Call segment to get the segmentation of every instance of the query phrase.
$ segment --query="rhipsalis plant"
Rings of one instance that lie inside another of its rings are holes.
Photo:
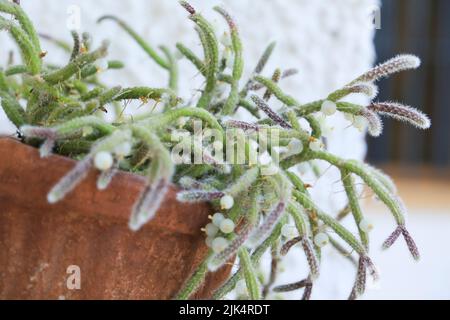
[[[185,1],[181,1],[182,8],[186,9],[203,46],[203,55],[199,56],[185,45],[178,43],[174,49],[163,47],[155,49],[133,30],[126,22],[112,16],[101,17],[99,23],[110,19],[127,32],[156,64],[168,71],[169,82],[160,88],[138,87],[129,88],[104,86],[97,77],[99,73],[123,67],[121,61],[107,61],[108,42],[93,48],[89,35],[72,32],[73,47],[64,66],[46,64],[39,36],[30,20],[18,4],[4,0],[0,0],[0,29],[10,34],[17,44],[22,56],[22,64],[8,66],[0,71],[0,92],[2,109],[17,128],[26,143],[39,146],[43,158],[54,152],[78,159],[78,164],[49,191],[48,199],[51,204],[67,198],[92,168],[99,170],[98,189],[106,189],[119,169],[147,176],[147,185],[131,213],[130,228],[137,231],[154,217],[171,183],[182,187],[177,200],[184,202],[209,201],[217,210],[204,230],[206,243],[211,252],[174,299],[188,299],[202,284],[208,272],[213,272],[237,257],[240,269],[214,294],[214,298],[221,299],[238,286],[243,297],[258,299],[266,297],[271,291],[282,292],[304,289],[304,299],[309,299],[316,279],[320,276],[321,249],[329,244],[356,263],[356,281],[349,298],[355,299],[364,293],[367,273],[376,279],[377,271],[369,255],[369,236],[372,226],[365,216],[359,202],[357,181],[362,180],[389,209],[397,225],[394,232],[383,245],[387,249],[402,235],[414,259],[419,259],[419,252],[406,227],[406,211],[390,178],[380,171],[364,163],[338,157],[326,150],[321,117],[341,113],[356,127],[378,137],[383,129],[381,116],[386,116],[409,123],[420,129],[430,128],[430,120],[418,110],[393,102],[373,102],[366,106],[344,102],[345,98],[353,94],[362,94],[373,100],[377,95],[377,81],[394,73],[419,67],[420,59],[411,55],[400,55],[373,69],[321,100],[304,104],[282,89],[281,81],[296,74],[296,69],[276,69],[267,77],[263,75],[266,64],[274,50],[275,44],[270,44],[248,79],[243,78],[243,48],[237,24],[223,8],[214,8],[228,25],[228,33],[220,41],[216,31],[206,18]],[[338,214],[324,212],[314,201],[296,168],[317,160],[327,162],[339,170],[348,201],[347,209]],[[310,271],[304,280],[273,288],[277,272],[277,262],[295,246],[299,246],[306,256]],[[196,67],[205,80],[198,97],[187,106],[177,94],[179,53]],[[162,103],[161,111],[133,118],[124,117],[121,111],[131,99],[147,104],[150,100]],[[261,258],[266,251],[271,251],[274,260],[270,279],[262,279],[257,272]],[[359,233],[355,235],[341,224],[342,217],[352,214]],[[248,122],[239,121],[234,116],[240,108],[249,111]],[[275,97],[285,106],[277,112],[271,102]],[[106,121],[104,114],[115,114],[113,121]],[[339,237],[348,247],[344,247],[334,237]]]

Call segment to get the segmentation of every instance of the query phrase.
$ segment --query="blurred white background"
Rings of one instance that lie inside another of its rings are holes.
[[[269,42],[277,39],[278,47],[266,72],[269,76],[276,67],[296,68],[300,71],[299,75],[285,82],[283,86],[302,101],[318,99],[348,82],[369,68],[374,62],[373,31],[369,14],[377,0],[262,0],[258,1],[240,0],[228,0],[225,5],[233,14],[239,25],[245,48],[246,71],[248,76]],[[22,0],[22,5],[31,16],[39,32],[70,41],[70,33],[65,24],[70,15],[68,9],[75,5],[81,9],[81,31],[90,31],[94,36],[97,44],[104,39],[111,39],[110,58],[123,60],[126,64],[125,70],[115,72],[102,79],[109,84],[160,86],[166,84],[166,76],[117,25],[107,21],[97,26],[96,19],[104,14],[114,14],[125,20],[156,47],[161,44],[174,48],[175,43],[180,41],[196,50],[200,54],[199,40],[186,13],[175,0],[130,0],[126,1],[114,0],[42,0],[38,1]],[[446,253],[436,249],[436,243],[449,243],[450,215],[444,211],[428,212],[426,216],[413,210],[410,226],[424,252],[423,262],[416,265],[410,262],[405,245],[398,245],[389,252],[381,254],[377,249],[395,226],[386,212],[371,214],[377,226],[372,238],[375,261],[379,264],[383,277],[379,288],[370,291],[366,298],[450,298],[450,277],[445,271],[450,271],[450,258],[437,255]],[[334,299],[347,297],[354,279],[354,269],[347,261],[331,253],[326,257],[321,278],[312,297]],[[335,128],[329,142],[331,151],[347,158],[363,159],[366,149],[363,135],[352,127],[340,116],[334,116],[329,124]],[[325,209],[333,213],[343,206],[343,194],[338,192],[335,182],[339,176],[332,170],[327,170],[326,175],[317,181],[308,181],[315,186],[315,197]],[[287,271],[281,276],[279,283],[301,280],[307,275],[303,255],[299,252],[293,252],[285,263]],[[188,100],[200,86],[202,80],[188,62],[182,61],[181,66],[181,94]],[[193,4],[217,25],[218,33],[227,30],[222,20],[210,9],[220,2],[195,0]],[[67,59],[63,53],[47,42],[42,42],[49,53],[46,59],[50,62],[61,62]],[[3,32],[0,36],[0,60],[3,64],[12,45]],[[0,133],[10,133],[14,130],[0,114]],[[430,242],[430,234],[436,233],[435,237]],[[289,297],[294,298],[302,295],[298,293]]]

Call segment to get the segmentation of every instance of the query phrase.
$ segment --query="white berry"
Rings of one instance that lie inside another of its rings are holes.
[[[309,147],[311,150],[317,152],[322,150],[323,146],[322,142],[319,140],[314,140],[310,142]]]
[[[322,113],[327,116],[331,116],[335,114],[337,110],[337,104],[331,101],[327,100],[323,102],[321,109]]]
[[[212,237],[216,236],[219,231],[219,228],[215,225],[211,223],[205,227],[205,234],[206,232],[207,236]]]
[[[108,152],[101,152],[97,153],[94,160],[94,164],[97,169],[101,171],[105,171],[109,170],[113,166],[114,160],[112,155]]]
[[[124,142],[124,143],[117,145],[114,149],[114,153],[119,157],[126,157],[130,155],[132,150],[132,147],[131,143],[127,142]]]
[[[221,213],[216,213],[212,218],[212,223],[218,227],[220,227],[221,223],[225,220],[225,216]]]
[[[225,174],[231,174],[232,170],[232,167],[230,165],[226,164],[225,164],[222,169],[224,175]]]
[[[205,241],[206,245],[210,248],[212,248],[213,243],[214,239],[214,237],[207,237]]]
[[[56,193],[52,192],[47,195],[47,199],[50,204],[54,204],[57,203],[60,199],[59,195]]]
[[[266,166],[272,163],[273,161],[272,157],[267,153],[263,153],[265,154],[260,155],[258,161],[260,165],[265,166]]]
[[[326,119],[324,117],[323,121],[320,121],[321,131],[322,129],[322,134],[324,137],[328,137],[331,136],[334,130],[334,126],[333,128],[330,124],[329,125]]]
[[[288,239],[292,239],[296,237],[296,231],[295,227],[294,227],[290,225],[284,225],[281,231],[281,234]]]
[[[367,125],[367,119],[362,116],[356,116],[353,123],[354,127],[361,131],[364,131],[366,129]]]
[[[220,237],[216,238],[212,241],[212,247],[213,251],[217,254],[222,252],[226,249],[228,245],[228,241],[224,238]]]
[[[225,234],[229,234],[233,232],[234,232],[235,228],[235,224],[232,220],[228,219],[226,219],[222,221],[220,225],[220,230]]]
[[[296,139],[292,139],[289,144],[288,146],[288,150],[290,154],[294,155],[302,153],[304,149],[303,143],[300,140]]]
[[[220,201],[221,208],[225,210],[229,210],[229,209],[233,208],[234,204],[234,198],[228,195],[223,196]]]
[[[366,232],[371,232],[374,228],[374,226],[372,222],[367,219],[363,219],[360,223],[359,225],[360,229]]]
[[[319,247],[321,248],[329,244],[329,238],[327,234],[323,233],[320,233],[316,235],[314,239],[314,243]]]

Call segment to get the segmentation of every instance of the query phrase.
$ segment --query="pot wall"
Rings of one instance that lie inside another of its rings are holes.
[[[175,189],[171,190],[154,220],[136,234],[128,229],[128,219],[133,205],[144,185],[143,179],[133,175],[122,173],[115,177],[109,189],[103,192],[96,190],[96,173],[92,171],[89,176],[77,189],[58,205],[48,205],[46,195],[50,188],[74,165],[74,161],[55,156],[44,160],[39,159],[38,151],[11,139],[0,139],[0,299],[171,299],[206,255],[207,251],[201,229],[207,224],[210,208],[206,205],[193,205],[179,204],[175,198]],[[227,278],[231,268],[226,268],[209,277],[203,289],[195,297],[203,300]],[[71,276],[75,273],[69,266],[79,266],[81,274],[81,290],[71,290],[73,283]]]

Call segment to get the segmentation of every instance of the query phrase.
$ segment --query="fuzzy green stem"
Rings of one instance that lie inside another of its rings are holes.
[[[253,73],[253,75],[257,75],[261,73],[264,69],[273,53],[274,50],[276,46],[276,42],[273,42],[269,44],[269,45],[265,50],[263,54],[257,64]],[[240,93],[240,97],[244,98],[247,96],[254,81],[253,79],[250,79],[247,83],[244,88]]]
[[[240,249],[238,254],[239,256],[241,268],[242,268],[247,287],[251,300],[261,300],[261,295],[260,288],[256,276],[256,272],[254,268],[253,262],[252,262],[248,251],[245,247]]]
[[[206,75],[206,68],[204,62],[191,50],[180,43],[177,43],[176,47],[197,69],[202,75]]]
[[[103,135],[108,135],[114,132],[116,128],[97,117],[93,116],[89,116],[87,117],[77,118],[69,121],[54,128],[60,136],[69,136],[74,133],[81,130],[86,127],[92,127],[100,131]]]
[[[321,111],[322,103],[323,105],[324,100],[321,100],[313,102],[307,104],[298,106],[296,109],[298,116],[302,117],[306,117],[311,115],[314,113]],[[337,105],[337,110],[344,113],[347,113],[355,115],[360,115],[363,108],[363,107],[355,104],[344,102],[338,102]]]
[[[41,69],[41,63],[40,52],[36,49],[26,33],[19,27],[14,23],[0,16],[0,29],[4,29],[10,32],[11,35],[14,39],[20,49],[23,61],[27,66],[31,74],[35,75],[39,73]]]
[[[163,145],[158,136],[148,129],[142,126],[136,124],[131,126],[131,128],[135,136],[139,138],[146,144],[150,151],[154,156],[153,161],[157,160],[159,163],[158,169],[155,173],[150,170],[149,175],[149,181],[151,185],[161,177],[169,181],[171,180],[174,172],[174,166],[170,154],[169,150]]]
[[[9,87],[7,82],[6,79],[6,75],[3,69],[1,67],[0,69],[0,91],[8,92],[9,91]]]
[[[247,110],[250,114],[259,119],[260,117],[259,112],[259,108],[258,108],[251,102],[242,98],[241,98],[238,105],[243,108]]]
[[[179,91],[178,90],[178,63],[176,59],[170,51],[166,46],[160,46],[161,49],[165,55],[167,60],[169,64],[169,88],[175,92]]]
[[[271,234],[253,253],[251,259],[253,265],[258,265],[262,257],[267,250],[280,238],[281,234],[282,227],[287,223],[287,216],[284,216],[277,225],[274,229]],[[244,270],[240,269],[221,287],[214,293],[213,298],[214,299],[218,300],[222,299],[230,292],[235,288],[238,282],[242,279]]]
[[[293,219],[294,221],[300,237],[307,236],[308,232],[307,225],[306,221],[301,212],[297,206],[293,204],[290,204],[287,210]]]
[[[299,105],[296,107],[297,115],[303,117],[304,117],[308,116],[312,114],[320,111],[322,106],[323,100],[319,100],[321,101],[316,101],[303,105]]]
[[[322,129],[320,123],[315,116],[311,115],[307,116],[305,116],[305,118],[308,122],[312,130],[311,134],[312,136],[313,137],[317,139],[321,139],[322,135]]]
[[[92,76],[96,75],[99,71],[98,67],[94,64],[90,64],[86,66],[81,70],[81,79],[85,79]],[[107,62],[108,66],[108,70],[114,70],[121,69],[125,66],[124,65],[121,61],[112,60]],[[104,71],[106,70],[101,70]]]
[[[204,89],[201,97],[198,103],[197,107],[206,109],[209,108],[214,92],[216,85],[216,74],[218,70],[219,62],[219,55],[218,42],[213,28],[207,20],[201,15],[196,13],[190,17],[192,21],[194,21],[198,27],[197,31],[198,31],[204,47],[205,60],[206,72],[206,85]]]
[[[81,95],[80,99],[84,102],[89,101],[96,98],[100,95],[101,95],[104,90],[103,88],[98,87],[90,91],[85,93],[86,94]]]
[[[71,33],[73,40],[74,44],[73,45],[72,53],[71,54],[70,61],[73,61],[80,53],[81,45],[80,36],[78,32],[74,30]]]
[[[353,216],[358,228],[361,240],[364,246],[368,249],[369,243],[369,236],[367,232],[362,229],[360,225],[364,218],[359,202],[355,186],[353,175],[348,171],[342,168],[341,173],[341,179],[343,183],[349,202]]]
[[[20,74],[24,74],[28,72],[28,67],[24,65],[16,65],[18,66],[13,66],[8,68],[5,72],[5,76],[7,76],[7,77],[16,75]]]
[[[112,103],[120,93],[122,89],[120,86],[118,86],[105,91],[98,97],[98,103],[97,108],[99,109],[103,108],[106,104]]]
[[[33,24],[24,11],[21,6],[10,2],[6,0],[0,0],[0,11],[13,15],[19,22],[22,28],[28,36],[31,42],[38,53],[42,52],[41,51],[39,37],[33,25]]]
[[[131,88],[126,88],[122,90],[122,92],[115,97],[115,101],[130,100],[141,100],[145,101],[151,99],[157,101],[161,99],[166,95],[169,97],[169,105],[174,106],[178,104],[180,100],[174,93],[171,89],[158,88],[138,87]]]
[[[282,74],[281,73],[281,68],[280,70],[279,68],[275,70],[272,77],[272,81],[275,83],[279,83]],[[264,99],[265,101],[269,101],[270,100],[272,96],[272,92],[271,91],[267,89],[267,90],[264,95]]]
[[[294,195],[296,199],[310,214],[313,219],[317,218],[334,231],[343,240],[351,246],[358,254],[366,256],[366,250],[362,244],[353,236],[353,234],[344,227],[337,221],[333,218],[326,214],[317,207],[308,195],[297,191],[293,191]]]
[[[114,69],[112,70],[122,69],[126,66],[125,65],[122,61],[116,60],[112,60],[108,61],[108,69]]]
[[[253,167],[255,168],[250,169],[246,172],[230,187],[224,192],[232,197],[236,197],[240,194],[245,191],[248,191],[258,178],[260,174],[260,169],[257,167]]]
[[[285,94],[281,88],[271,79],[261,76],[258,75],[254,77],[255,81],[262,84],[263,85],[274,95],[283,103],[288,106],[291,107],[299,106],[300,104],[296,99],[289,95]]]
[[[223,134],[223,129],[214,116],[206,110],[192,107],[191,108],[183,108],[170,110],[161,115],[153,118],[142,120],[139,122],[145,125],[149,125],[155,128],[163,128],[170,124],[175,122],[177,119],[185,117],[191,117],[196,118],[202,120],[208,124],[211,128],[217,130]]]
[[[232,75],[231,91],[223,109],[223,115],[230,115],[234,113],[238,104],[240,99],[239,92],[239,82],[242,77],[244,67],[242,42],[240,38],[239,33],[236,26],[234,22],[230,16],[223,8],[219,7],[215,7],[214,10],[221,14],[228,23],[230,28],[232,42],[232,46],[234,55],[234,63]]]
[[[38,33],[39,37],[53,44],[64,51],[68,53],[71,53],[72,49],[71,45],[63,40],[57,39],[49,35],[41,33]]]
[[[291,182],[298,191],[305,193],[307,192],[305,185],[298,175],[295,175],[297,174],[291,172],[287,172],[287,175]]]
[[[362,178],[365,183],[371,188],[382,202],[389,208],[395,219],[398,225],[403,226],[405,225],[405,218],[402,205],[398,200],[395,195],[391,194],[387,188],[369,171],[365,167],[364,165],[355,161],[347,161],[322,150],[321,152],[313,152],[309,155],[314,159],[320,159],[328,162],[336,167],[346,169]]]
[[[108,42],[104,42],[101,47],[94,52],[80,55],[65,67],[52,73],[43,76],[44,80],[51,84],[57,84],[63,82],[79,72],[85,66],[96,61],[97,60],[106,56],[108,47],[109,46]]]
[[[203,282],[208,272],[208,259],[204,259],[206,260],[197,268],[184,286],[182,290],[179,292],[175,298],[175,300],[187,300],[196,292]]]
[[[23,109],[17,100],[5,92],[0,90],[1,105],[6,115],[11,122],[18,128],[26,124],[25,117],[25,113]]]
[[[86,94],[89,90],[88,85],[84,82],[79,80],[75,80],[73,83],[73,85],[74,89],[78,91],[80,94],[81,95]]]

